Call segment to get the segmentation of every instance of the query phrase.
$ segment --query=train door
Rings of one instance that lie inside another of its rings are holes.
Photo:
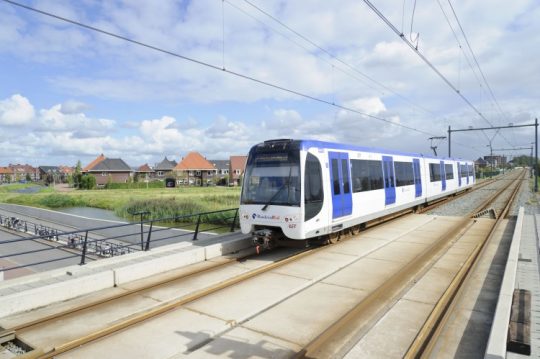
[[[394,178],[394,173],[393,158],[389,156],[383,156],[382,159],[384,176],[385,196],[385,205],[393,204],[396,200],[396,192]]]
[[[415,191],[415,197],[420,197],[422,194],[422,187],[420,171],[420,164],[419,159],[413,159],[413,171],[414,175]]]
[[[446,189],[446,177],[444,161],[440,161],[440,169],[441,177],[442,187],[442,191],[445,191]]]
[[[469,164],[465,164],[466,174],[467,181],[466,179],[467,186],[469,183]]]
[[[330,168],[330,173],[332,188],[332,196],[333,218],[336,218],[352,214],[352,196],[350,182],[349,159],[347,153],[337,152],[329,152]]]
[[[457,162],[457,169],[458,183],[458,187],[461,187],[461,167],[459,162]]]

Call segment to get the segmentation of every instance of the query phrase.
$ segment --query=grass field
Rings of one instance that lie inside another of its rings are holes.
[[[69,192],[57,192],[53,189],[45,187],[37,193],[20,193],[14,192],[33,185],[27,184],[17,184],[8,186],[0,186],[0,202],[18,204],[52,209],[67,207],[91,207],[112,210],[118,215],[125,218],[131,218],[130,214],[139,211],[150,211],[150,217],[155,218],[171,217],[238,207],[239,203],[240,187],[194,187],[135,189],[93,190],[77,190]]]

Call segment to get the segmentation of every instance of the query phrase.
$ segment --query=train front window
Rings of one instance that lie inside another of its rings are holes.
[[[300,179],[299,150],[280,153],[273,152],[269,153],[251,153],[248,159],[246,170],[241,202],[243,204],[257,204],[272,205],[300,206]]]

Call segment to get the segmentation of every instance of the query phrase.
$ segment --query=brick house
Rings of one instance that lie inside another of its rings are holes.
[[[175,166],[174,170],[178,184],[193,185],[198,185],[202,186],[213,180],[216,172],[216,168],[198,152],[191,152]]]
[[[68,176],[74,173],[74,167],[65,166],[60,165],[60,166],[38,166],[39,174],[39,179],[44,181],[47,180],[47,176],[49,176],[49,180],[53,180],[58,183],[60,182],[64,183],[68,181]]]
[[[245,170],[247,160],[247,156],[230,156],[229,180],[229,185],[233,185],[236,186],[241,185],[241,181]]]
[[[132,175],[132,169],[120,158],[115,159],[111,158],[107,158],[102,154],[83,169],[83,173],[86,173],[95,177],[97,186],[103,186],[109,182],[118,183],[127,183],[130,179]]]
[[[143,164],[145,165],[142,165],[136,169],[135,173],[138,177],[139,182],[146,182],[151,180],[156,177],[155,176],[155,171],[147,164]]]
[[[21,165],[23,164],[9,164],[9,168],[13,171],[13,176],[12,181],[16,181],[25,180],[29,177],[31,181],[36,181],[40,179],[39,174],[39,169],[27,164]]]
[[[216,171],[215,174],[214,179],[214,183],[218,185],[228,185],[229,179],[229,173],[230,161],[228,160],[209,160],[209,161],[214,167]]]
[[[0,183],[9,183],[15,180],[14,174],[11,168],[9,167],[0,167]]]
[[[154,166],[155,176],[155,178],[159,179],[163,179],[175,176],[174,169],[177,164],[177,162],[173,160],[168,160],[166,156],[162,161]]]
[[[57,166],[39,166],[38,168],[39,172],[39,176],[40,180],[46,181],[48,180],[51,182],[61,182],[61,175],[60,168]]]

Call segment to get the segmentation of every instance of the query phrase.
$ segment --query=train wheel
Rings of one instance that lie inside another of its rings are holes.
[[[356,225],[356,226],[351,227],[350,231],[352,235],[356,235],[360,233],[361,230],[360,225]]]
[[[330,244],[334,244],[338,242],[339,240],[339,232],[334,232],[336,233],[332,233],[327,236],[327,243]]]

